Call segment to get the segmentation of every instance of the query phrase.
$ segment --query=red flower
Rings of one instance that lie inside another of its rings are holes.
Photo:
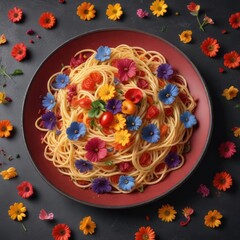
[[[219,148],[219,151],[220,157],[227,158],[231,158],[236,152],[236,147],[235,143],[231,142],[232,141],[229,141],[222,143]]]
[[[236,29],[240,27],[240,12],[239,12],[232,14],[229,19],[229,23],[233,29]]]
[[[235,68],[239,67],[240,63],[240,55],[235,51],[231,51],[231,52],[224,54],[224,66],[228,67],[229,68]]]
[[[15,23],[20,21],[22,18],[23,13],[22,9],[15,7],[14,8],[9,10],[8,12],[8,16],[9,20]]]
[[[189,6],[188,4],[187,7],[187,8],[193,16],[197,16],[200,9],[200,5],[199,5],[194,2],[190,2]]]
[[[214,57],[216,56],[218,51],[220,47],[220,46],[217,41],[217,40],[213,38],[209,38],[209,37],[203,41],[200,47],[201,47],[202,52],[207,56],[210,57]]]
[[[56,224],[52,230],[52,235],[54,238],[54,240],[67,240],[69,239],[71,235],[71,231],[68,225],[64,224],[57,224],[57,226]]]
[[[19,43],[15,45],[14,45],[11,52],[12,57],[16,59],[15,60],[19,61],[23,60],[26,56],[27,49],[25,45],[23,43]]]
[[[225,191],[231,187],[232,183],[232,179],[231,175],[226,172],[218,172],[220,173],[216,173],[213,180],[213,186],[217,188],[217,189],[221,191]]]
[[[19,185],[17,186],[18,194],[23,198],[28,198],[33,195],[33,187],[31,183],[26,181],[23,182]]]
[[[149,85],[148,81],[144,79],[142,79],[140,78],[137,82],[137,86],[142,89],[148,89]]]
[[[39,25],[44,28],[46,29],[50,29],[51,28],[55,25],[56,21],[56,19],[54,15],[50,12],[45,12],[43,13],[42,13],[39,19]]]
[[[130,102],[136,103],[140,102],[143,97],[143,94],[141,90],[137,89],[131,89],[127,90],[127,91],[124,96],[125,96],[126,99],[132,101]]]
[[[138,232],[135,233],[135,240],[144,240],[142,239],[154,240],[155,238],[155,234],[154,230],[150,227],[148,226],[146,227],[140,227],[138,231]]]

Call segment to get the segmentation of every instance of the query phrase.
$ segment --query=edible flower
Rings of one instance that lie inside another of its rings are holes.
[[[230,174],[224,171],[222,172],[216,173],[213,180],[213,186],[219,190],[221,191],[225,191],[231,187],[232,183],[232,178]]]
[[[71,236],[71,231],[68,225],[62,223],[58,223],[60,224],[55,225],[52,230],[52,235],[54,239],[55,240],[68,240]]]
[[[62,89],[66,87],[68,85],[70,80],[69,81],[69,76],[65,74],[58,74],[55,79],[55,80],[52,85],[54,88],[58,89]]]
[[[228,53],[225,53],[223,57],[224,59],[224,66],[228,68],[232,68],[232,69],[236,68],[240,66],[240,56],[236,51],[232,51]]]
[[[120,189],[122,189],[124,191],[130,191],[135,185],[135,181],[134,177],[130,176],[121,175],[119,179],[118,185]]]
[[[137,9],[137,12],[136,13],[139,18],[143,18],[148,17],[149,13],[146,11],[142,9]]]
[[[170,152],[166,157],[165,160],[166,165],[167,163],[168,168],[175,168],[179,166],[181,162],[181,160],[178,154],[174,152]]]
[[[122,128],[123,130],[126,125],[126,119],[123,114],[117,113],[119,114],[114,115],[114,119],[112,125],[111,123],[111,127],[115,129],[117,131],[121,130]]]
[[[155,231],[149,226],[145,227],[140,227],[138,231],[135,234],[135,240],[155,240]]]
[[[54,214],[52,212],[48,213],[45,209],[41,209],[39,213],[39,219],[42,220],[53,220],[54,218]]]
[[[191,128],[192,126],[197,124],[197,122],[196,118],[191,112],[187,111],[184,112],[184,113],[180,115],[180,120],[184,125],[185,128]]]
[[[17,203],[16,201],[13,205],[11,205],[8,211],[8,214],[12,220],[22,221],[24,217],[25,218],[26,217],[26,213],[27,209],[22,202]]]
[[[21,61],[26,57],[27,53],[27,48],[25,44],[23,43],[17,43],[19,44],[15,44],[12,49],[11,51],[11,55],[15,60],[20,62]]]
[[[53,130],[56,125],[56,117],[54,113],[55,112],[45,112],[47,113],[43,114],[41,118],[43,122],[43,124],[46,129]]]
[[[55,105],[56,104],[55,99],[53,94],[52,96],[52,94],[48,92],[46,96],[43,97],[42,104],[45,109],[46,107],[46,110],[50,110],[48,111],[52,110],[52,109]]]
[[[222,215],[219,211],[215,210],[210,210],[204,218],[204,224],[208,227],[212,228],[219,227],[221,224],[221,220],[223,216]]]
[[[200,9],[200,5],[195,3],[196,2],[191,2],[189,3],[191,4],[187,5],[187,9],[189,10],[191,15],[196,16],[198,15]]]
[[[236,127],[232,128],[233,133],[235,137],[240,137],[240,127]]]
[[[171,204],[165,204],[167,205],[162,205],[162,207],[158,209],[158,216],[162,221],[167,222],[172,222],[176,217],[177,212],[176,211],[173,206],[169,205]]]
[[[181,226],[185,226],[188,225],[191,219],[191,215],[195,212],[194,211],[191,207],[185,207],[182,211],[182,213],[186,219],[186,221],[181,221],[180,224]]]
[[[34,192],[33,189],[33,187],[31,183],[27,181],[23,181],[22,183],[17,186],[17,188],[19,196],[21,196],[23,198],[28,198],[32,196]]]
[[[14,8],[9,10],[8,12],[8,16],[9,20],[15,23],[19,22],[20,21],[21,21],[23,14],[23,12],[21,8],[15,7]]]
[[[6,101],[6,96],[5,92],[0,92],[0,104],[4,104],[8,101]]]
[[[114,135],[115,142],[122,145],[123,146],[124,146],[130,142],[130,140],[131,134],[126,130],[119,130],[121,131],[116,131]]]
[[[16,168],[12,167],[11,167],[6,170],[1,171],[0,174],[4,180],[8,180],[13,178],[17,176],[18,175],[17,172]]]
[[[50,29],[55,25],[56,21],[56,19],[54,15],[52,14],[54,13],[49,12],[45,12],[41,14],[39,18],[39,25],[44,28],[46,29]]]
[[[94,18],[95,18],[95,16],[96,12],[95,7],[92,3],[88,2],[83,2],[82,4],[77,7],[77,14],[80,18],[80,19],[84,20],[88,20],[88,21]]]
[[[108,18],[109,19],[113,21],[119,20],[120,18],[123,14],[122,8],[120,4],[118,3],[114,4],[115,5],[111,4],[108,4],[106,12],[106,14]]]
[[[126,58],[125,58],[117,61],[116,67],[118,68],[118,73],[120,82],[125,83],[131,78],[135,76],[137,68],[135,62],[133,60]]]
[[[140,117],[139,116],[129,115],[131,116],[127,116],[126,121],[126,125],[128,130],[131,131],[135,131],[139,129],[142,124],[142,121]]]
[[[7,41],[5,34],[1,34],[0,37],[0,45],[2,45],[6,43]]]
[[[229,23],[233,29],[235,29],[240,28],[240,12],[238,12],[231,14],[231,16],[229,18]]]
[[[118,99],[113,98],[109,100],[108,101],[106,105],[106,110],[114,114],[116,114],[120,112],[121,112],[122,106],[122,101],[118,100]]]
[[[233,86],[229,86],[231,87],[224,89],[224,92],[223,90],[222,96],[223,96],[228,100],[230,100],[236,97],[239,91],[238,89]]]
[[[150,143],[154,143],[158,142],[158,141],[160,138],[160,131],[156,125],[154,124],[150,124],[142,128],[141,136],[143,140],[144,140]]]
[[[86,152],[87,150],[86,157],[87,159],[92,162],[97,162],[103,159],[107,156],[107,152],[106,143],[102,140],[96,137],[90,139],[87,143],[85,147]]]
[[[107,193],[105,192],[110,192],[112,189],[111,185],[108,179],[107,179],[103,177],[98,177],[100,178],[95,178],[92,182],[92,189],[95,193],[100,194]]]
[[[70,59],[70,63],[68,64],[72,67],[70,68],[75,68],[80,65],[87,60],[87,56],[84,54],[79,54],[75,56],[74,56]]]
[[[142,100],[143,96],[143,94],[141,90],[136,88],[132,88],[128,90],[127,90],[124,96],[125,96],[125,98],[131,101],[136,104],[137,103],[138,103]]]
[[[184,43],[188,43],[191,42],[192,38],[192,31],[190,30],[185,30],[180,34],[179,35],[180,41]]]
[[[83,137],[86,133],[86,127],[84,123],[80,123],[75,121],[71,123],[70,127],[67,128],[66,131],[68,138],[69,139],[75,141],[76,141],[81,137]]]
[[[82,173],[89,171],[91,171],[93,168],[93,166],[91,162],[81,159],[80,160],[76,160],[75,163],[75,167]]]
[[[151,12],[152,10],[153,15],[158,16],[156,17],[163,16],[167,11],[168,5],[166,4],[164,0],[156,0],[154,1],[153,1],[150,7]]]
[[[148,106],[147,112],[145,118],[149,120],[154,118],[158,117],[158,116],[160,113],[160,111],[157,106],[153,105],[152,104],[149,108]]]
[[[116,90],[114,86],[113,85],[105,84],[99,88],[99,90],[98,94],[101,100],[106,101],[110,100],[111,99],[115,96]]]
[[[227,158],[231,158],[236,152],[236,147],[235,143],[230,141],[226,141],[226,142],[220,144],[218,151],[219,150],[220,157]]]
[[[109,59],[111,54],[111,49],[109,47],[105,46],[100,46],[97,50],[97,52],[95,56],[96,59],[102,62],[104,62],[104,61]]]
[[[173,84],[167,84],[164,89],[160,90],[158,94],[159,100],[163,102],[164,104],[168,104],[168,105],[173,103],[175,101],[175,97],[178,96],[179,92],[179,90],[177,86]]]
[[[201,194],[202,197],[208,197],[210,193],[210,191],[206,185],[202,184],[201,183],[197,190],[197,192]]]
[[[0,138],[6,137],[6,138],[10,136],[11,133],[10,133],[13,129],[13,127],[10,121],[8,120],[0,120]]]
[[[204,40],[201,44],[201,46],[200,46],[202,51],[206,56],[210,57],[214,57],[216,56],[218,51],[219,51],[220,46],[217,41],[216,39],[208,37],[208,38]]]
[[[82,233],[85,235],[91,234],[91,235],[95,232],[96,224],[92,219],[91,216],[86,216],[88,217],[85,217],[81,220],[83,221],[80,221],[79,229],[84,232]]]
[[[159,66],[157,69],[157,77],[160,78],[167,80],[168,80],[172,77],[173,73],[173,69],[171,65],[167,63],[164,63],[160,65]]]

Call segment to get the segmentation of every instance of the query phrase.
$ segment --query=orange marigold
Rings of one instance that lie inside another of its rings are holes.
[[[221,191],[225,191],[231,187],[232,183],[232,178],[230,174],[224,171],[225,172],[220,172],[215,174],[213,181],[213,186],[217,188],[217,189]]]
[[[217,41],[216,39],[208,37],[208,38],[203,41],[200,47],[201,47],[202,52],[207,56],[210,57],[214,57],[216,56],[218,51],[219,51],[220,46]]]
[[[77,15],[83,20],[88,20],[88,21],[94,18],[95,18],[95,14],[96,12],[95,8],[93,4],[87,2],[83,2],[82,4],[77,7]]]
[[[228,67],[229,68],[236,68],[240,66],[240,55],[235,51],[231,51],[231,52],[224,54],[224,66]]]
[[[240,27],[240,12],[239,12],[232,14],[229,19],[229,23],[233,29],[236,29]]]
[[[10,131],[14,130],[13,129],[13,127],[10,121],[8,120],[1,120],[0,123],[0,138],[7,137],[11,136],[10,135]]]
[[[54,15],[50,12],[45,12],[43,13],[42,13],[39,19],[39,25],[44,28],[46,29],[50,29],[51,28],[55,25],[56,21],[56,19]]]
[[[155,233],[153,229],[151,227],[147,226],[148,227],[140,227],[138,231],[138,232],[135,233],[135,240],[145,240],[143,239],[151,240],[155,240]]]

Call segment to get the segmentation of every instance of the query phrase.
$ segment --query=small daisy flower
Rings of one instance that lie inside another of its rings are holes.
[[[219,190],[220,191],[225,191],[231,187],[232,183],[232,178],[230,174],[224,171],[222,172],[216,173],[213,180],[213,186]]]
[[[221,224],[221,220],[223,216],[222,215],[219,211],[215,210],[211,211],[213,210],[209,211],[207,215],[204,218],[204,224],[208,227],[212,228],[219,227]]]
[[[12,167],[11,167],[6,170],[1,171],[0,174],[4,180],[8,180],[14,178],[18,175],[17,172],[16,168]]]
[[[11,54],[12,56],[15,60],[20,62],[21,61],[26,57],[27,53],[27,48],[25,44],[23,43],[17,43],[19,44],[15,44],[12,49]]]
[[[226,142],[220,144],[218,151],[219,150],[220,157],[227,158],[231,158],[236,152],[236,147],[235,143],[230,141],[226,141]]]
[[[60,224],[60,223],[56,225],[55,225],[52,230],[52,236],[57,240],[57,239],[68,240],[71,236],[71,231],[68,225],[64,224]]]
[[[232,51],[228,53],[225,53],[223,57],[224,59],[224,66],[228,68],[232,68],[232,69],[236,68],[240,66],[240,56],[236,51]]]
[[[23,203],[21,202],[17,203],[13,203],[15,204],[11,205],[8,211],[8,213],[9,217],[13,220],[21,221],[26,217],[26,213],[27,209]]]
[[[101,100],[106,101],[110,100],[111,99],[115,96],[116,91],[114,86],[112,85],[106,84],[102,86],[101,86],[99,90],[99,93],[98,94]]]
[[[240,28],[240,12],[237,12],[233,14],[229,17],[229,23],[233,29],[235,29]]]
[[[119,130],[121,131],[116,131],[114,135],[115,142],[121,144],[123,146],[124,146],[130,142],[130,140],[131,134],[126,130]]]
[[[88,217],[84,217],[80,222],[79,229],[82,231],[84,235],[88,235],[88,234],[92,235],[95,232],[96,224],[92,219],[90,216],[86,216]]]
[[[152,10],[153,15],[157,16],[158,17],[163,16],[167,11],[168,6],[165,2],[164,0],[156,0],[153,2],[152,3],[150,7],[151,12]]]
[[[142,9],[137,9],[137,12],[136,13],[139,18],[144,18],[148,16],[150,14],[148,12]]]
[[[50,29],[55,25],[56,21],[56,19],[54,15],[52,14],[54,13],[48,12],[44,12],[44,14],[43,12],[39,18],[39,25],[44,28],[46,29]]]
[[[164,205],[161,205],[163,206],[159,209],[158,210],[158,216],[162,221],[167,222],[172,222],[176,217],[177,212],[176,211],[173,206],[172,206],[168,204]]]
[[[8,12],[8,16],[9,20],[15,23],[19,22],[19,20],[20,22],[23,16],[23,12],[22,9],[18,8],[19,7],[14,7],[14,8],[9,10]]]
[[[77,14],[80,18],[81,19],[85,21],[85,20],[89,21],[93,19],[94,17],[95,19],[96,9],[95,11],[95,6],[91,3],[87,2],[83,2],[82,4],[77,7]]]
[[[203,41],[200,47],[201,47],[202,52],[207,56],[210,57],[214,57],[216,56],[218,51],[219,51],[220,46],[217,41],[217,40],[213,38],[209,38],[209,37]]]
[[[106,14],[108,18],[109,19],[113,21],[119,20],[123,14],[122,8],[120,4],[118,3],[117,3],[113,5],[112,4],[108,4],[107,11],[106,9]]]

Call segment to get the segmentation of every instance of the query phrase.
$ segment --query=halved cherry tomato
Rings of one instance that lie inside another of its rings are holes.
[[[86,109],[91,109],[91,105],[92,101],[91,99],[87,97],[84,97],[78,100],[78,105],[83,108]]]
[[[129,100],[125,100],[124,102],[123,100],[122,107],[122,113],[131,115],[135,113],[136,109],[136,105],[131,101]]]
[[[114,119],[114,117],[113,113],[109,112],[106,112],[102,113],[99,119],[99,123],[100,123],[102,127],[109,127],[112,123]]]
[[[90,78],[92,78],[95,82],[95,83],[99,84],[102,83],[103,79],[102,75],[98,72],[93,72],[91,73],[90,74]]]
[[[158,116],[160,112],[160,111],[155,105],[151,105],[147,110],[146,117],[146,119],[150,119],[158,117]]]

